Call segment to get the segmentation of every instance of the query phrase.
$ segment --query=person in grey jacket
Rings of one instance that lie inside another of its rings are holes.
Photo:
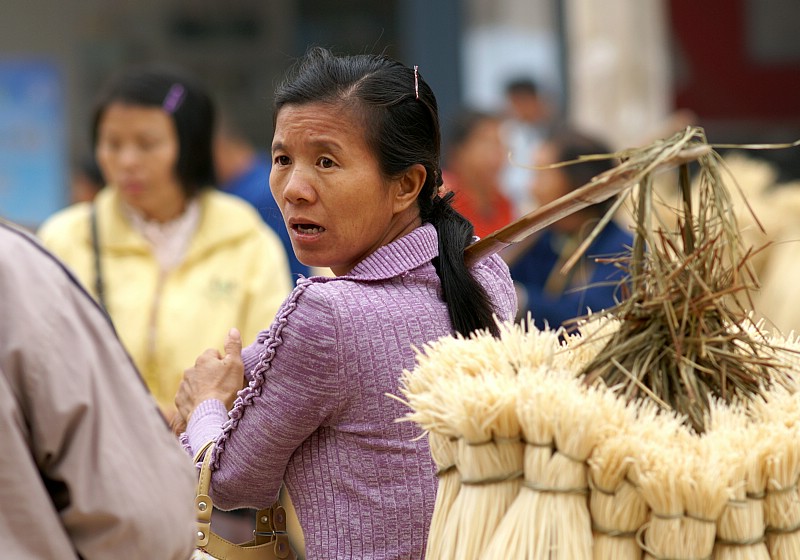
[[[63,265],[28,234],[0,220],[0,450],[0,557],[18,559],[189,559],[194,543],[194,501],[196,480],[191,463],[174,438],[115,333],[108,318]]]

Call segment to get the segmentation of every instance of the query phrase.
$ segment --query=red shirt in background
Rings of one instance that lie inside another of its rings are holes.
[[[510,201],[499,191],[499,187],[490,187],[489,204],[481,205],[470,191],[462,188],[458,176],[451,172],[443,171],[444,189],[456,192],[453,201],[453,207],[473,224],[475,235],[482,238],[509,224],[513,219],[513,210]]]

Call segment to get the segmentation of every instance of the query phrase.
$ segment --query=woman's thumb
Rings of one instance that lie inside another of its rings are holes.
[[[242,346],[241,334],[234,326],[228,333],[224,346],[225,354],[238,358],[241,356]]]

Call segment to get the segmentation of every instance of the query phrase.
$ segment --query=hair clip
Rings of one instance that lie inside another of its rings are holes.
[[[419,90],[418,71],[418,67],[416,64],[414,67],[414,82],[415,96],[418,101],[419,98]]]
[[[168,113],[173,114],[181,105],[184,99],[186,91],[184,86],[178,83],[174,83],[170,88],[166,95],[162,104],[162,108]]]

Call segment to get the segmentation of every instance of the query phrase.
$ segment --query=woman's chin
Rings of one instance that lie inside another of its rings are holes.
[[[293,245],[295,255],[299,262],[308,267],[323,268],[327,268],[330,266],[329,259],[327,259],[315,252],[301,249]]]

